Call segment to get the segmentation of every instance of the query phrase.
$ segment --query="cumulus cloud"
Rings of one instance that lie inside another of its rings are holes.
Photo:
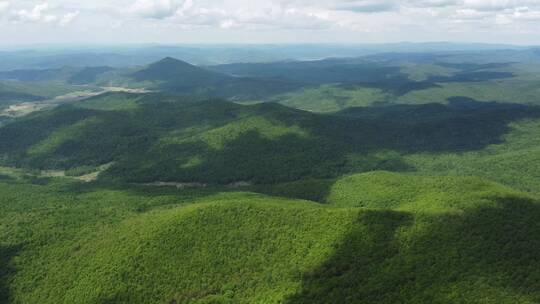
[[[322,35],[315,34],[311,37],[323,37],[324,33],[342,33],[346,33],[341,37],[361,37],[362,33],[382,33],[374,36],[408,40],[410,35],[420,36],[428,32],[438,39],[446,39],[446,34],[459,32],[471,36],[480,29],[492,28],[493,35],[499,31],[517,29],[534,31],[540,24],[540,0],[268,0],[264,1],[250,0],[102,0],[84,1],[70,0],[0,0],[0,19],[18,22],[63,26],[71,25],[80,15],[84,16],[75,28],[91,32],[95,28],[97,33],[101,27],[111,28],[138,38],[143,29],[171,37],[181,36],[178,30],[200,31],[212,35],[226,31],[249,31],[275,37],[282,35],[294,36],[295,31],[312,30]],[[249,37],[248,33],[237,37]],[[231,36],[232,42],[236,36]]]
[[[166,20],[165,22],[176,24],[184,28],[213,27],[224,29],[270,29],[274,28],[291,29],[319,29],[331,25],[323,16],[302,6],[296,6],[294,1],[277,0],[264,3],[245,0],[203,1],[183,0],[136,0],[131,6],[129,10],[132,14],[145,18],[157,20]]]
[[[81,13],[78,11],[74,11],[76,12],[70,12],[63,15],[59,18],[58,24],[61,26],[66,26],[73,22],[79,15]]]
[[[402,27],[435,27],[447,28],[449,24],[468,24],[484,22],[484,26],[508,25],[517,22],[534,22],[540,13],[540,0],[367,0],[274,0],[264,1],[236,0],[133,0],[129,11],[138,16],[175,24],[184,28],[213,27],[223,29],[248,29],[252,30],[265,29],[311,29],[315,30],[334,29],[369,32],[386,31],[400,31]],[[469,31],[473,28],[463,28],[464,31]]]
[[[146,18],[150,18],[161,19],[165,18],[170,17],[176,14],[179,9],[183,4],[184,1],[170,0],[137,0],[130,8],[131,12]]]
[[[78,11],[74,12],[70,12],[63,14],[59,14],[51,13],[49,4],[45,2],[34,5],[32,9],[22,9],[14,11],[10,19],[15,22],[26,22],[45,23],[56,24],[61,26],[65,26],[69,24],[79,15]]]
[[[48,8],[48,4],[46,3],[36,4],[31,10],[22,9],[17,11],[14,16],[14,19],[18,21],[26,22],[30,21],[34,22],[39,21],[43,19],[44,21],[48,19],[50,20],[53,16],[49,15],[48,16],[44,15],[44,13]]]

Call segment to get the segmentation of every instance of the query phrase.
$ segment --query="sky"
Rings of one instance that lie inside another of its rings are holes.
[[[178,43],[357,43],[418,42],[442,41],[463,42],[500,43],[532,45],[540,45],[540,0],[372,0],[133,0],[0,0],[0,45],[38,44],[77,44]]]

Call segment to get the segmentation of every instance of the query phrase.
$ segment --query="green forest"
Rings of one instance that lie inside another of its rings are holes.
[[[330,303],[392,304],[397,303],[540,304],[540,78],[539,51],[505,51],[386,53],[350,58],[197,65],[169,57],[145,65],[26,68],[0,71],[0,304],[48,303],[138,303],[191,304],[281,303],[285,304]]]

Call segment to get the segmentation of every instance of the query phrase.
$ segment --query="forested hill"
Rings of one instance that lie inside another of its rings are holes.
[[[229,82],[234,80],[233,77],[194,66],[186,62],[169,57],[167,57],[136,72],[131,76],[138,81],[143,81],[160,82],[164,88],[172,88],[173,84],[175,89],[190,88],[197,86],[203,87],[208,86],[217,85],[224,82]]]
[[[39,169],[78,170],[82,168],[96,168],[105,164],[113,164],[100,177],[132,182],[168,181],[225,184],[242,181],[256,183],[272,183],[292,181],[304,178],[332,178],[346,173],[376,170],[407,171],[416,170],[416,166],[407,156],[429,153],[435,155],[480,151],[503,142],[503,138],[512,132],[511,124],[540,117],[539,109],[531,106],[491,103],[480,103],[466,99],[445,105],[395,106],[359,108],[332,115],[316,114],[269,103],[246,106],[220,100],[199,101],[162,94],[145,94],[109,93],[73,104],[21,118],[0,128],[0,152],[3,165]],[[526,149],[538,147],[532,142]]]
[[[209,66],[197,66],[169,57],[150,65],[125,68],[96,67],[0,72],[0,185],[0,304],[57,303],[307,304],[349,303],[376,304],[415,303],[540,304],[540,78],[540,65],[533,61],[505,62],[512,51],[497,54],[383,54],[362,58]]]
[[[201,67],[195,66],[183,61],[168,57],[157,62],[144,67],[137,71],[127,74],[128,86],[139,86],[154,90],[192,96],[229,98],[233,98],[242,100],[247,99],[256,99],[283,93],[299,87],[297,84],[277,79],[264,78],[258,77],[239,77],[224,73],[217,72]]]

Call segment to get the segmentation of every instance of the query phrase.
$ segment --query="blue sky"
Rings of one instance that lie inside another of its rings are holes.
[[[79,0],[47,0],[43,1],[25,0],[0,0],[0,43],[4,45],[38,43],[212,43],[357,43],[445,41],[527,44],[540,44],[540,0],[407,0],[403,1],[389,0],[268,0],[264,1],[248,0]]]

